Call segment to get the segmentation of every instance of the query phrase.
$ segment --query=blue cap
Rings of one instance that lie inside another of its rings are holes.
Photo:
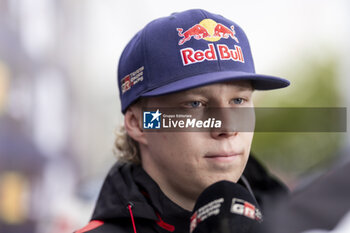
[[[233,80],[251,80],[255,90],[268,90],[286,87],[290,84],[288,80],[271,76],[256,74],[253,60],[248,40],[243,30],[235,23],[219,15],[208,12],[204,10],[196,9],[173,14],[167,17],[156,19],[147,25],[132,38],[125,48],[119,60],[118,73],[118,83],[123,114],[134,101],[141,97],[158,96],[201,86],[209,84]]]

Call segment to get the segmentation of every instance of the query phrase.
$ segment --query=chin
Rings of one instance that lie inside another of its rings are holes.
[[[230,174],[232,175],[226,174],[228,175],[220,175],[213,177],[207,182],[207,187],[217,182],[224,180],[230,181],[236,183],[239,179],[241,177],[236,174]]]

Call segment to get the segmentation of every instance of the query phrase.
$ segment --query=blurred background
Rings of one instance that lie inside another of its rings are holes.
[[[171,1],[67,0],[0,0],[0,233],[22,232],[31,233],[46,233],[71,232],[85,225],[88,221],[104,177],[115,160],[113,153],[114,132],[122,123],[116,78],[117,63],[123,48],[135,33],[153,19],[191,8],[201,8],[224,15],[241,25],[250,39],[257,72],[284,77],[292,81],[292,85],[288,89],[254,93],[257,107],[348,107],[350,102],[349,86],[350,60],[350,2],[345,0],[296,0],[280,1],[276,0],[260,1],[256,0],[240,1]],[[349,139],[347,133],[256,133],[253,141],[252,152],[293,190],[300,179],[324,170],[339,159],[339,154],[345,154]]]

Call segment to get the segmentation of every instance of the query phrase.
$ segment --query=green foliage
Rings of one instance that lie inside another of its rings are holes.
[[[258,159],[265,162],[272,170],[276,171],[285,177],[296,176],[303,174],[309,171],[321,168],[331,163],[341,146],[344,133],[255,133],[252,150]],[[291,81],[291,86],[286,89],[263,93],[257,93],[258,101],[257,107],[265,106],[274,107],[344,107],[344,103],[337,87],[338,83],[338,66],[336,56],[332,57],[328,56],[328,60],[324,58],[320,59],[311,57],[303,60],[303,64],[293,66],[294,69],[290,71],[288,76],[284,76]],[[292,122],[295,116],[290,116],[290,118],[280,117],[276,117],[276,124],[282,124],[284,120]],[[269,123],[269,119],[261,119]]]

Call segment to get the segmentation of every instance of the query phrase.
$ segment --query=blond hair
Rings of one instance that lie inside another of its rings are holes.
[[[114,149],[113,151],[116,157],[119,161],[125,162],[129,162],[137,164],[141,163],[141,156],[138,142],[136,141],[128,135],[124,126],[121,126],[116,129],[115,133],[116,137],[114,144]],[[147,98],[140,98],[128,107],[135,106],[140,109],[146,106],[147,102]]]
[[[115,133],[116,137],[114,144],[114,153],[118,160],[124,162],[128,162],[137,164],[141,163],[141,159],[140,155],[139,146],[137,142],[128,135],[126,131],[124,126],[118,127]]]

